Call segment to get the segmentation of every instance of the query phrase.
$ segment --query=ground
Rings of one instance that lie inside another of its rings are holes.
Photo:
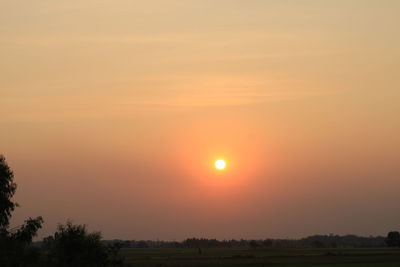
[[[351,267],[364,266],[381,266],[394,267],[400,266],[400,249],[389,249],[385,248],[369,249],[228,249],[203,249],[202,255],[198,255],[198,249],[156,249],[144,248],[146,249],[123,249],[122,252],[127,262],[135,266],[142,266],[146,267],[157,266],[173,267],[177,266],[181,267],[188,266],[216,266],[220,267],[237,266],[286,266],[338,266],[343,267],[347,266]]]

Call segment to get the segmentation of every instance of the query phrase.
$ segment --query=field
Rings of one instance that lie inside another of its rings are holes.
[[[200,256],[197,249],[161,249],[145,248],[143,249],[123,249],[122,253],[126,261],[134,266],[150,267],[155,266],[175,267],[194,266],[198,267],[213,266],[217,267],[240,266],[332,266],[348,267],[367,266],[385,266],[390,267],[400,266],[400,249],[292,249],[203,249],[202,253]]]

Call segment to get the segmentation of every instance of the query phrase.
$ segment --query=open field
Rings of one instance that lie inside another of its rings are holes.
[[[340,266],[342,267],[347,266],[351,267],[362,266],[400,266],[400,250],[380,248],[374,249],[255,249],[203,249],[202,255],[199,255],[197,249],[158,249],[147,248],[143,249],[123,249],[122,252],[127,262],[135,266],[142,266],[146,267],[155,266],[175,267],[192,266],[217,266],[221,267],[236,266]]]

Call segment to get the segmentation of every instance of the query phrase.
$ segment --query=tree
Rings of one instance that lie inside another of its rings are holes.
[[[27,219],[23,225],[9,230],[9,223],[12,213],[18,204],[12,201],[12,198],[15,193],[17,186],[13,181],[14,175],[7,163],[4,156],[0,155],[0,266],[20,266],[25,265],[28,263],[33,264],[34,261],[38,259],[39,253],[33,248],[30,245],[34,236],[36,236],[37,232],[41,227],[43,223],[42,217],[38,217],[34,219],[31,218]]]
[[[17,206],[17,203],[13,202],[11,199],[15,193],[17,186],[13,181],[14,175],[12,171],[9,167],[4,157],[5,156],[0,155],[0,233],[4,233],[7,229],[9,225],[9,221],[11,217],[11,214]]]
[[[389,232],[385,241],[388,246],[391,247],[400,247],[400,233],[396,231],[393,231]]]
[[[118,257],[119,246],[117,245],[106,246],[101,241],[101,232],[88,233],[85,225],[73,225],[71,221],[69,221],[64,225],[59,225],[55,234],[44,239],[44,247],[47,249],[49,257],[49,262],[51,266],[122,266],[123,262],[121,258]]]
[[[258,241],[254,240],[250,240],[249,244],[251,248],[255,249],[259,247],[260,245]]]
[[[7,163],[4,157],[0,155],[0,267],[29,266],[123,266],[123,262],[118,253],[120,248],[120,244],[112,244],[108,246],[103,245],[100,232],[88,233],[85,225],[73,225],[70,221],[65,225],[59,225],[58,230],[54,235],[45,239],[44,242],[48,250],[48,254],[43,254],[41,249],[31,246],[33,237],[35,237],[38,230],[42,227],[43,221],[42,217],[32,218],[27,219],[23,225],[10,229],[9,224],[12,213],[18,204],[12,201],[12,198],[15,193],[17,186],[13,181],[14,175]]]
[[[31,243],[34,236],[36,236],[37,231],[41,228],[43,221],[42,217],[40,216],[34,219],[30,218],[25,221],[24,225],[23,225],[12,234],[12,237],[17,241],[22,243],[29,244]]]

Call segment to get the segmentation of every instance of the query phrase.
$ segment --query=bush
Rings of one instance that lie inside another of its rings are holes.
[[[396,231],[391,231],[393,232],[389,232],[385,241],[388,246],[391,247],[400,247],[400,233]]]
[[[44,247],[47,252],[47,262],[52,266],[123,266],[123,261],[118,256],[119,247],[115,246],[107,246],[102,243],[100,232],[88,233],[85,225],[74,225],[69,221],[64,225],[59,225],[57,231],[54,236],[50,236],[44,239]]]

